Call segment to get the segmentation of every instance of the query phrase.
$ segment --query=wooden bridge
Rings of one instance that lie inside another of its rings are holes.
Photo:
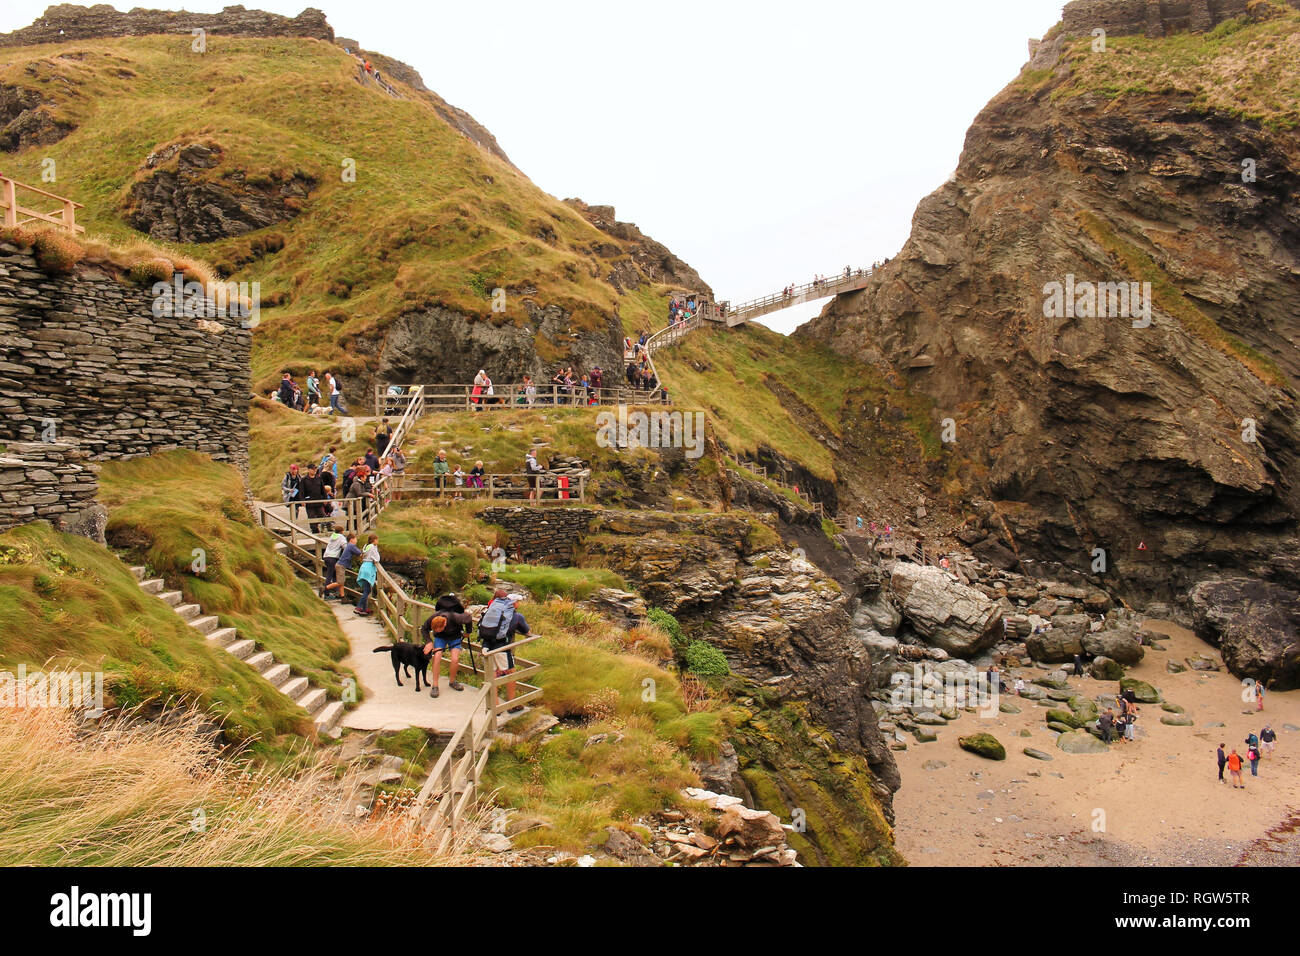
[[[743,302],[733,306],[727,303],[703,313],[706,319],[724,323],[728,327],[734,327],[762,316],[802,303],[860,290],[867,285],[873,273],[870,269],[847,270],[835,276],[819,279],[757,299]]]

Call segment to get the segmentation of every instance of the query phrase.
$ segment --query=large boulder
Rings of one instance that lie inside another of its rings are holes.
[[[1284,690],[1300,687],[1300,594],[1272,582],[1241,576],[1225,576],[1204,580],[1193,587],[1188,596],[1195,632],[1219,648],[1225,664],[1233,675],[1264,681],[1273,689]]]
[[[1093,632],[1084,632],[1082,639],[1083,648],[1086,652],[1097,657],[1107,657],[1123,665],[1130,666],[1138,664],[1144,658],[1144,650],[1132,629],[1121,628],[1119,629],[1104,629]]]
[[[959,582],[940,568],[912,564],[900,561],[895,563],[890,580],[890,589],[898,603],[903,617],[930,643],[955,656],[968,657],[992,645],[1001,634],[999,607],[980,591]]]
[[[1037,661],[1052,663],[1070,662],[1076,654],[1082,654],[1084,650],[1083,638],[1091,620],[1084,613],[1071,615],[1058,615],[1052,618],[1051,626],[1037,634],[1032,634],[1025,638],[1025,644],[1030,657]]]
[[[1107,752],[1109,748],[1106,743],[1085,730],[1077,730],[1067,733],[1062,733],[1056,742],[1059,749],[1072,754],[1090,754]]]
[[[1120,692],[1132,691],[1137,702],[1152,704],[1159,703],[1161,699],[1160,692],[1147,682],[1131,677],[1124,677],[1119,680]]]
[[[958,738],[959,746],[963,749],[989,759],[996,760],[1004,760],[1006,756],[1005,748],[993,735],[982,732]]]
[[[1123,666],[1111,658],[1103,656],[1097,656],[1090,665],[1090,674],[1094,679],[1108,681],[1121,679],[1125,672]]]
[[[719,840],[725,841],[734,837],[734,842],[747,849],[755,849],[765,846],[781,846],[785,841],[785,832],[776,816],[767,811],[757,810],[740,805],[734,805],[724,810],[718,823],[716,835]]]

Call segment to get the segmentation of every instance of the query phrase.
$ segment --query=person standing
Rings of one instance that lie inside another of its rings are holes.
[[[1138,717],[1139,708],[1135,705],[1130,705],[1126,718],[1126,722],[1124,730],[1124,735],[1126,740],[1131,742],[1135,740],[1135,724]]]
[[[1098,728],[1101,733],[1101,738],[1105,744],[1111,743],[1114,724],[1114,717],[1113,710],[1108,709],[1098,718]]]
[[[1252,776],[1258,777],[1258,765],[1260,758],[1260,754],[1258,744],[1248,747],[1247,758],[1250,763]]]
[[[1264,706],[1264,696],[1265,690],[1263,680],[1257,680],[1255,684],[1255,695],[1257,703],[1257,711],[1262,711]]]
[[[380,424],[376,429],[374,435],[374,444],[376,457],[380,458],[384,457],[392,438],[393,433],[392,428],[387,418],[383,418]]]
[[[543,470],[536,458],[536,450],[532,449],[526,454],[525,467],[529,488],[528,501],[534,501],[539,499],[540,478]]]
[[[438,698],[442,657],[444,652],[448,652],[449,668],[449,687],[456,692],[464,690],[464,685],[457,680],[460,655],[466,628],[472,627],[473,621],[458,597],[452,592],[437,599],[433,615],[421,625],[421,634],[426,647],[432,640],[433,650],[430,670],[431,674],[430,698]],[[444,622],[439,627],[438,621]]]
[[[447,478],[450,472],[450,468],[447,458],[447,454],[445,450],[439,450],[433,468],[435,487],[441,491],[446,488]]]
[[[319,405],[321,400],[320,382],[317,376],[317,372],[313,369],[308,372],[306,384],[307,390],[307,400],[306,411],[310,412],[314,410],[315,406]]]
[[[1262,753],[1272,755],[1275,748],[1276,734],[1269,724],[1265,724],[1259,735],[1262,749]]]
[[[1235,747],[1234,747],[1228,757],[1227,762],[1230,778],[1232,782],[1232,789],[1240,788],[1244,789],[1244,782],[1241,774],[1242,764],[1242,760]]]
[[[1073,676],[1080,677],[1084,677],[1083,663],[1081,655],[1077,653],[1073,655]]]
[[[1227,763],[1227,756],[1224,749],[1225,745],[1222,741],[1218,747],[1217,751],[1218,779],[1219,783],[1224,783],[1224,770]]]
[[[299,466],[295,463],[290,465],[288,470],[284,476],[281,483],[282,501],[287,507],[290,522],[294,522],[296,518],[296,512],[295,499],[299,498],[301,476],[299,472]]]
[[[335,580],[326,585],[325,592],[336,590],[340,600],[346,600],[346,576],[353,560],[360,556],[362,552],[356,544],[357,535],[353,532],[347,534],[344,546],[335,564]]]

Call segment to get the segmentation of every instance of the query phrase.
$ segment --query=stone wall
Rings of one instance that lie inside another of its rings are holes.
[[[82,266],[70,275],[51,278],[40,271],[31,255],[14,245],[0,241],[0,442],[58,442],[75,444],[92,460],[129,458],[180,447],[193,449],[247,470],[250,331],[235,317],[154,316],[152,289],[120,281],[95,268]]]
[[[1222,21],[1251,13],[1250,9],[1259,6],[1252,0],[1074,0],[1065,6],[1062,16],[1062,32],[1070,36],[1088,36],[1096,28],[1103,28],[1109,36],[1142,34],[1148,36],[1159,36],[1182,31],[1208,31]],[[1300,9],[1300,0],[1286,0],[1290,5]]]
[[[61,42],[102,37],[134,36],[171,33],[188,34],[196,27],[214,35],[236,37],[310,37],[332,42],[335,36],[322,11],[309,7],[293,19],[257,10],[248,10],[239,5],[229,6],[215,14],[154,10],[134,8],[123,14],[107,3],[88,7],[71,4],[51,5],[32,25],[0,36],[0,47]]]
[[[102,511],[94,502],[98,487],[95,467],[84,461],[85,453],[69,443],[8,443],[0,454],[0,531],[28,522],[45,519],[61,530],[83,534],[103,542]]]
[[[513,558],[516,550],[525,562],[567,565],[572,563],[574,547],[596,517],[596,512],[588,508],[534,507],[488,508],[478,514],[482,521],[505,529],[510,535],[510,551]]]

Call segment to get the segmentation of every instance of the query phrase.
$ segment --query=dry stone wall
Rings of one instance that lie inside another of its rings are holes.
[[[98,486],[94,466],[84,461],[84,453],[74,445],[66,443],[8,443],[0,454],[0,531],[27,522],[44,519],[63,530],[84,534],[102,541],[103,527],[100,511],[94,501]]]
[[[247,470],[250,330],[235,316],[153,315],[153,289],[123,282],[93,267],[82,267],[70,275],[53,278],[40,271],[34,258],[18,246],[0,241],[0,443],[72,444],[88,460],[105,460],[135,457],[175,448],[190,448]],[[11,459],[25,456],[6,452]]]
[[[512,557],[516,550],[525,562],[567,565],[572,563],[574,547],[583,534],[587,532],[597,512],[588,509],[539,507],[515,507],[511,508],[487,508],[478,515],[482,521],[505,529],[510,535],[510,549]]]

